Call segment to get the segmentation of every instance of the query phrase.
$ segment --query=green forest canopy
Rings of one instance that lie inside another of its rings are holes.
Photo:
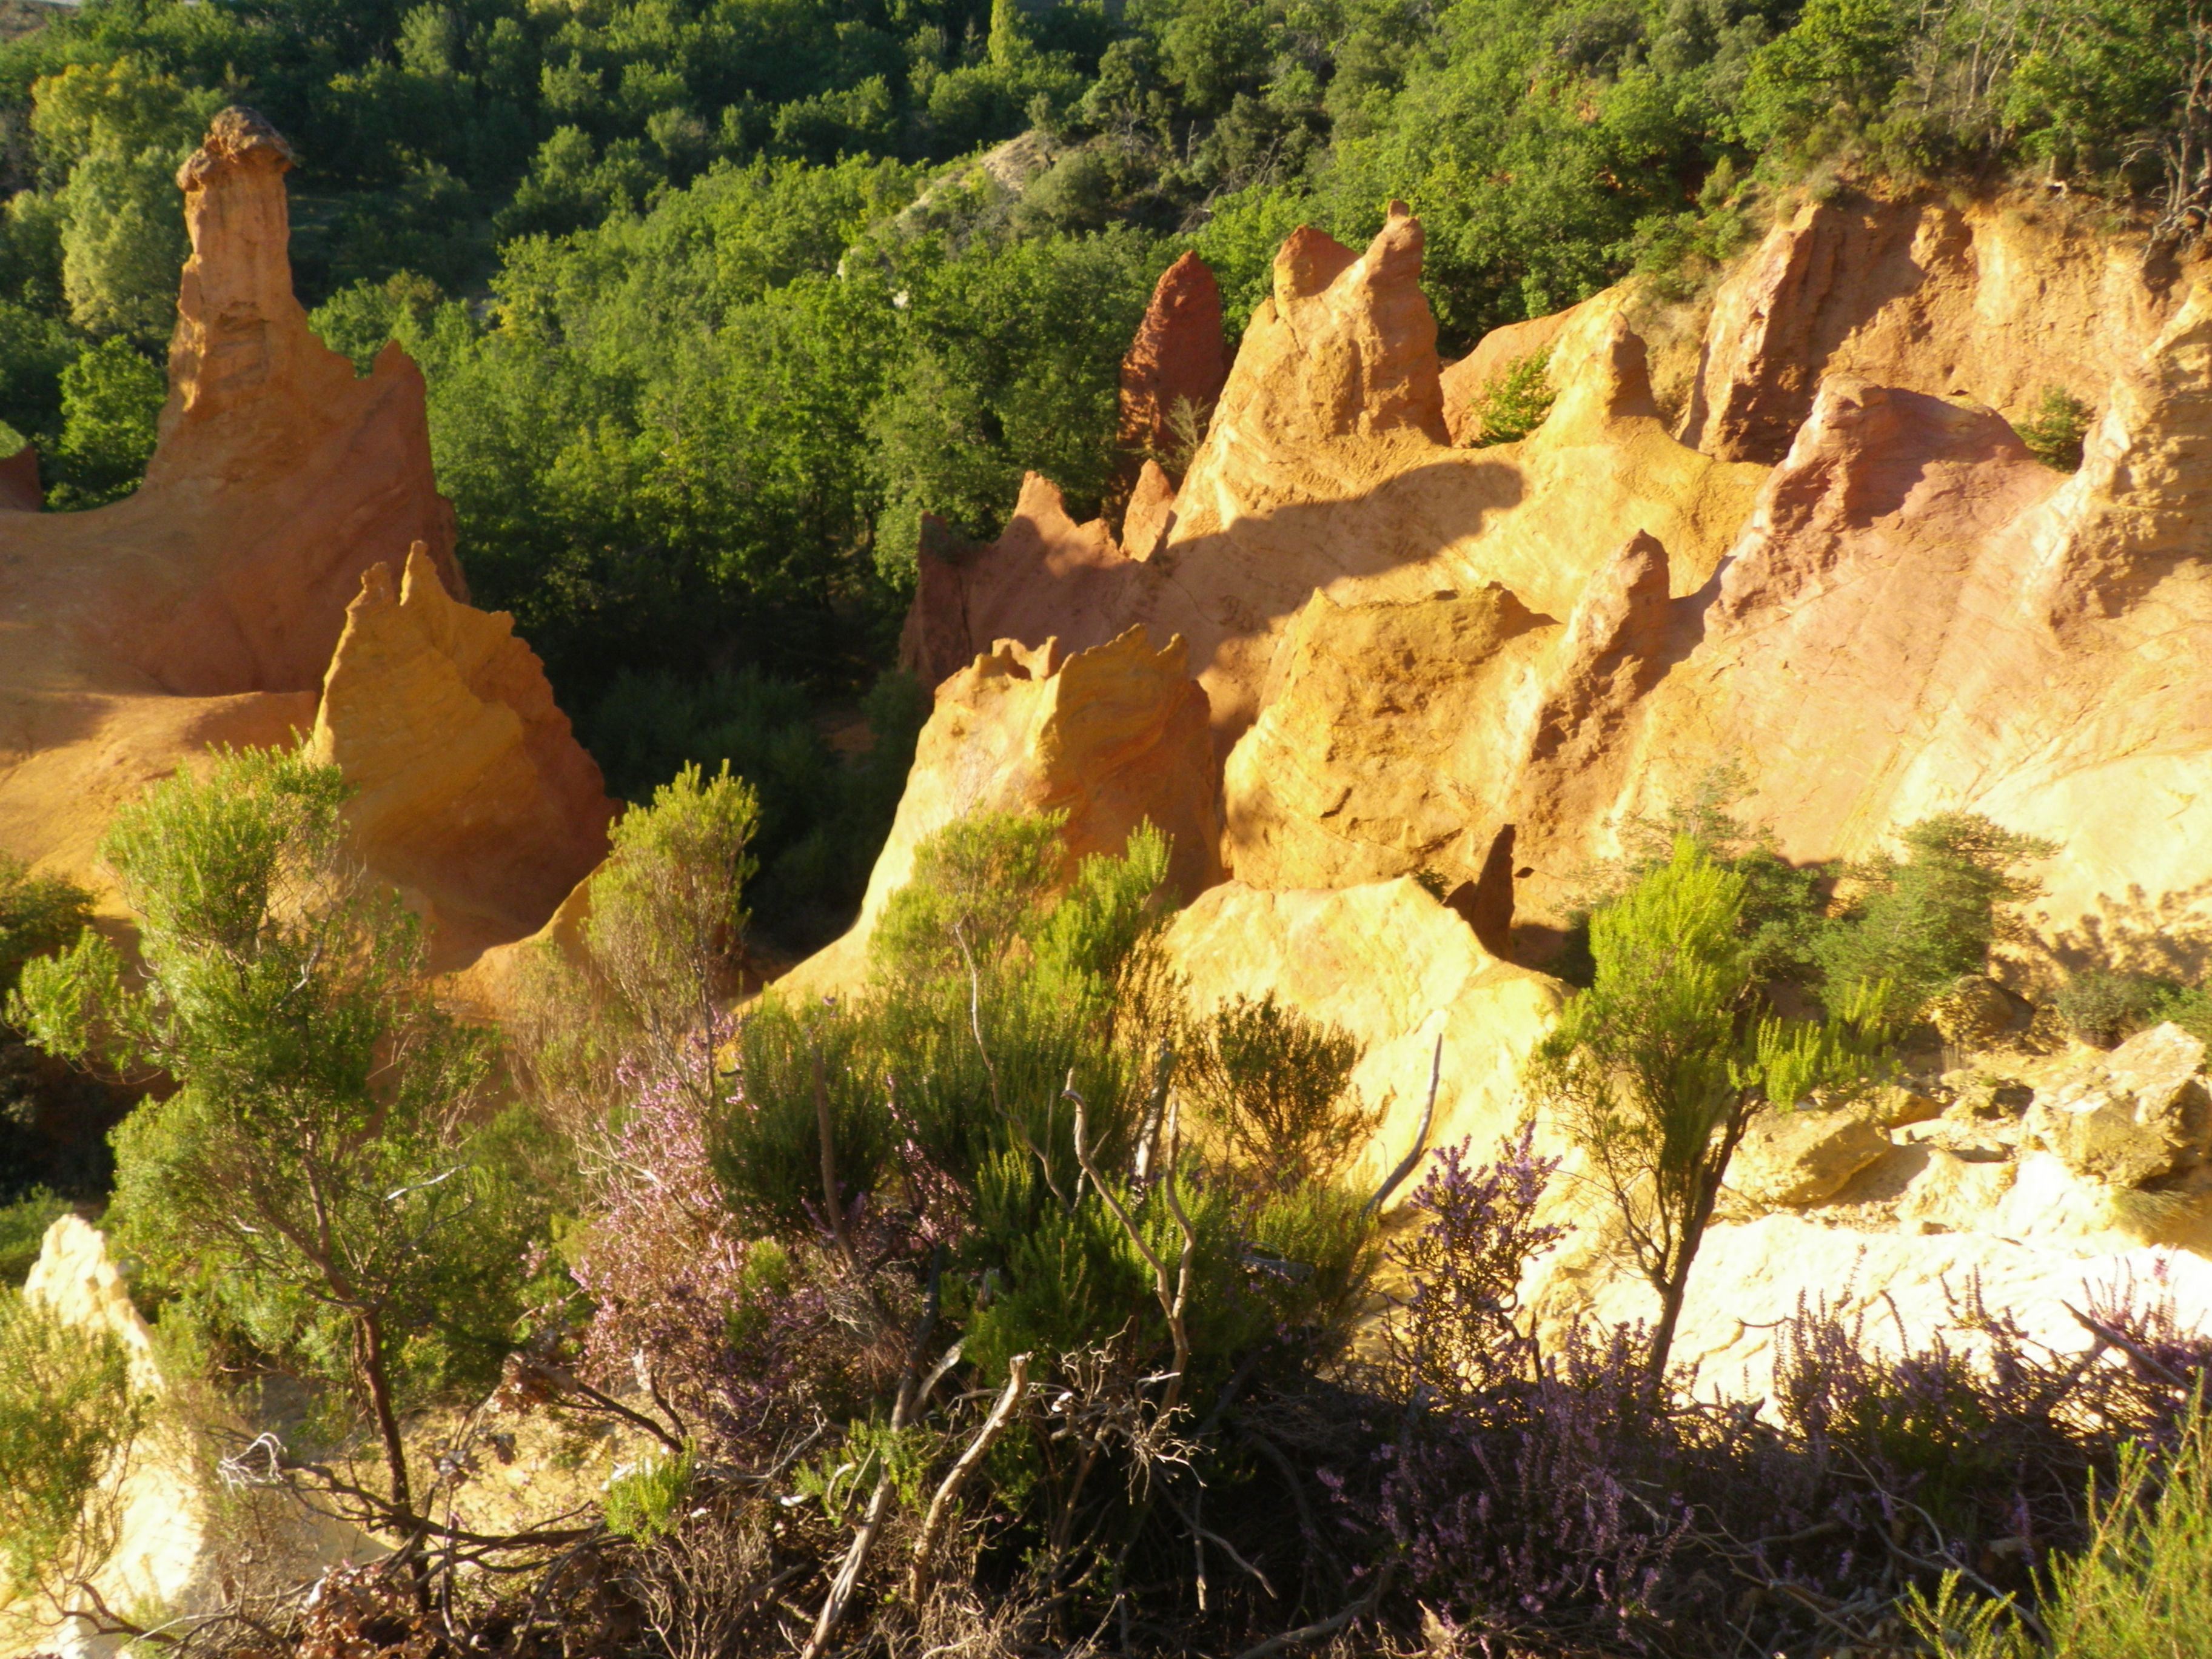
[[[1428,287],[1448,347],[1576,301],[1638,265],[1677,280],[1741,243],[1762,191],[1838,165],[1897,179],[2035,167],[2186,226],[2211,192],[2191,70],[2212,49],[2212,0],[94,0],[0,46],[7,205],[0,222],[0,418],[39,442],[57,508],[126,494],[149,451],[183,234],[173,171],[223,104],[251,102],[294,140],[296,280],[325,336],[363,364],[388,336],[403,339],[428,374],[434,451],[477,596],[514,612],[594,748],[656,755],[658,775],[615,778],[634,799],[665,778],[674,732],[714,727],[708,677],[741,667],[831,698],[852,696],[886,663],[925,508],[981,537],[996,532],[1026,467],[1050,473],[1086,513],[1111,489],[1115,368],[1158,271],[1194,245],[1221,275],[1234,331],[1264,291],[1273,248],[1302,219],[1358,240],[1402,196],[1428,228]],[[1049,144],[1050,166],[1016,194],[962,160],[1028,131]],[[657,734],[614,729],[656,709]]]

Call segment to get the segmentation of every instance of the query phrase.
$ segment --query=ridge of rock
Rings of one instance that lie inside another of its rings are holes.
[[[422,902],[434,923],[434,966],[462,959],[534,929],[603,857],[616,805],[606,797],[598,767],[575,741],[533,652],[514,635],[508,614],[480,612],[448,597],[424,547],[414,545],[398,584],[382,562],[366,572],[326,677],[309,747],[316,759],[338,765],[356,790],[347,813],[369,866]]]
[[[1156,649],[1144,629],[1133,627],[1105,643],[1069,653],[1054,638],[1033,648],[1005,640],[939,684],[888,841],[874,865],[859,917],[847,934],[777,981],[787,994],[833,994],[866,981],[868,939],[886,903],[910,879],[916,849],[934,832],[971,811],[1067,812],[1061,841],[1069,866],[1084,855],[1121,853],[1131,831],[1147,820],[1172,837],[1169,880],[1183,896],[1194,896],[1220,880],[1216,791],[1205,694],[1188,674],[1186,643],[1179,637]]]
[[[1702,360],[1681,423],[1684,440],[1722,459],[1779,461],[1826,374],[1844,373],[1909,391],[1972,397],[2021,418],[2052,386],[2094,402],[2109,383],[2112,364],[2135,361],[2148,348],[2185,289],[2173,267],[2139,238],[2111,238],[2063,204],[1873,198],[1849,194],[1801,203],[1725,280],[1713,299]]]

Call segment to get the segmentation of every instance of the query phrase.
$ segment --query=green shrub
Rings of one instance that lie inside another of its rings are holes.
[[[60,441],[51,459],[48,505],[59,511],[100,506],[134,492],[155,448],[158,417],[168,392],[165,373],[127,339],[118,335],[84,352],[60,374],[60,393],[63,422]]]
[[[24,963],[33,957],[54,951],[70,944],[92,919],[92,896],[86,890],[60,877],[33,875],[23,861],[0,851],[0,997],[12,988]]]
[[[12,1613],[37,1614],[76,1600],[69,1592],[98,1571],[117,1542],[119,1504],[100,1485],[143,1426],[146,1404],[131,1383],[129,1359],[121,1342],[109,1333],[88,1334],[58,1320],[10,1288],[0,1287],[0,1630],[7,1629]],[[28,1608],[9,1608],[19,1597],[32,1601]]]
[[[1129,1228],[1164,1261],[1189,1257],[1190,1390],[1219,1381],[1237,1355],[1285,1333],[1333,1341],[1364,1273],[1370,1231],[1358,1195],[1340,1192],[1319,1163],[1353,1139],[1337,1121],[1354,1047],[1271,1006],[1229,1018],[1226,1064],[1216,1042],[1208,1062],[1247,1090],[1255,1137],[1279,1115],[1316,1162],[1274,1170],[1265,1184],[1206,1177],[1194,1148],[1179,1154],[1167,1121],[1162,1006],[1175,998],[1151,947],[1164,915],[1166,838],[1140,827],[1119,857],[1089,857],[1066,871],[1056,819],[982,814],[947,826],[917,848],[914,881],[887,906],[877,937],[872,989],[831,1006],[794,1009],[770,1000],[746,1016],[736,1039],[739,1091],[713,1137],[714,1164],[728,1200],[748,1228],[775,1233],[800,1261],[811,1252],[847,1250],[836,1229],[951,1202],[960,1219],[945,1283],[968,1361],[997,1377],[1018,1353],[1059,1357],[1107,1345],[1127,1363],[1157,1370],[1170,1340],[1152,1269]],[[1079,1152],[1073,1128],[1079,1097],[1085,1125]],[[821,1125],[831,1128],[826,1171]]]
[[[1964,1593],[1962,1573],[1948,1573],[1932,1600],[1915,1590],[1905,1603],[1912,1629],[1943,1659],[2027,1659],[2046,1652],[2065,1659],[2167,1659],[2201,1652],[2212,1623],[2212,1421],[2200,1407],[2186,1414],[2176,1445],[2157,1455],[2138,1443],[2124,1448],[2113,1489],[2104,1496],[2090,1492],[2091,1530],[2087,1548],[2053,1560],[2039,1578],[2033,1598],[2035,1618],[2049,1638],[2048,1644],[2035,1640],[2009,1601],[1982,1601]]]
[[[2018,872],[2018,866],[2056,854],[2054,842],[2006,830],[1979,814],[1953,812],[1923,820],[1902,832],[1905,858],[1883,854],[1851,872],[1861,890],[1838,925],[1822,935],[1817,949],[1832,1007],[1881,985],[1891,1013],[1908,1017],[1964,977],[1985,971],[1994,944],[2017,935],[2022,927],[2012,909],[2036,896],[2040,884]]]
[[[869,730],[869,747],[854,761],[842,759],[823,734],[817,694],[747,667],[693,678],[673,673],[622,673],[578,727],[617,798],[641,804],[689,764],[711,775],[725,763],[756,792],[760,817],[750,843],[761,868],[750,900],[757,926],[787,946],[801,949],[825,942],[849,922],[892,819],[930,699],[911,676],[895,671],[883,674],[862,701],[860,713]]]
[[[1747,825],[1736,811],[1748,785],[1742,768],[1727,764],[1711,769],[1688,797],[1659,816],[1632,817],[1622,831],[1623,856],[1586,872],[1561,958],[1553,970],[1572,984],[1588,987],[1595,969],[1589,947],[1590,917],[1642,878],[1669,863],[1677,842],[1686,839],[1713,863],[1742,880],[1742,898],[1737,924],[1751,980],[1811,986],[1820,978],[1815,945],[1826,927],[1827,886],[1835,872],[1826,865],[1796,866],[1782,855],[1771,830]]]
[[[1469,404],[1477,422],[1476,448],[1522,441],[1541,426],[1547,417],[1557,394],[1547,374],[1551,353],[1549,348],[1512,360],[1500,374],[1484,384]]]
[[[1347,1174],[1381,1122],[1382,1109],[1362,1107],[1350,1077],[1363,1055],[1362,1044],[1340,1029],[1306,1018],[1268,996],[1256,1002],[1238,996],[1194,1026],[1182,1064],[1187,1093],[1200,1121],[1216,1136],[1229,1158],[1270,1188],[1335,1182]]]
[[[2033,416],[2015,428],[2032,454],[2045,465],[2063,472],[2075,472],[2081,465],[2084,439],[2094,416],[2090,407],[2060,387],[2048,387],[2041,395]]]
[[[2166,981],[2099,971],[2071,975],[2053,998],[2054,1006],[2075,1035],[2085,1042],[2108,1048],[2164,1016],[2161,1012],[2179,988]]]
[[[360,866],[343,811],[349,790],[338,770],[286,750],[221,753],[204,776],[179,773],[117,815],[101,848],[137,921],[143,976],[129,975],[117,950],[88,928],[69,951],[27,963],[9,1015],[50,1052],[131,1073],[167,1072],[177,1091],[141,1108],[117,1131],[117,1235],[183,1317],[204,1323],[262,1363],[332,1387],[331,1399],[361,1407],[382,1447],[395,1525],[410,1525],[410,1482],[397,1413],[430,1396],[489,1387],[516,1334],[527,1290],[522,1264],[545,1231],[550,1196],[507,1168],[498,1137],[470,1130],[463,1109],[488,1069],[489,1041],[442,1014],[423,986],[422,922]]]
[[[672,1528],[680,1518],[676,1511],[690,1495],[695,1472],[695,1458],[689,1449],[679,1455],[650,1454],[610,1480],[602,1499],[602,1516],[609,1530],[642,1544]]]
[[[21,1285],[39,1258],[45,1233],[55,1220],[73,1212],[73,1205],[44,1188],[33,1188],[28,1194],[11,1203],[0,1204],[0,1288]]]
[[[1869,996],[1837,1007],[1825,1024],[1759,1015],[1741,923],[1747,878],[1717,863],[1685,836],[1667,864],[1648,872],[1590,920],[1594,983],[1575,998],[1531,1062],[1532,1089],[1591,1161],[1591,1175],[1620,1219],[1620,1247],[1660,1299],[1660,1320],[1650,1343],[1651,1389],[1659,1391],[1690,1272],[1735,1150],[1757,1113],[1794,1109],[1814,1089],[1856,1090],[1867,1085],[1881,1066],[1881,1033]]]

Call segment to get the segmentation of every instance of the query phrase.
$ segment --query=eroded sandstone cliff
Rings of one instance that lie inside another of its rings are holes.
[[[117,808],[209,748],[315,741],[362,788],[357,822],[371,866],[422,898],[441,965],[534,929],[601,854],[611,804],[508,618],[471,611],[453,549],[453,513],[434,486],[420,372],[395,343],[365,378],[313,335],[290,287],[285,143],[258,115],[227,110],[179,177],[193,252],[184,273],[159,445],[141,489],[114,505],[81,514],[0,513],[0,848],[100,888],[96,845]],[[405,564],[406,593],[395,599],[388,570]],[[362,609],[365,577],[382,600]]]
[[[1720,284],[1662,411],[1637,319],[1656,319],[1682,362],[1681,317],[1626,287],[1496,334],[1447,368],[1419,287],[1421,228],[1401,208],[1363,253],[1303,229],[1286,242],[1186,477],[1147,471],[1121,526],[1072,523],[1050,482],[1032,477],[1000,541],[924,564],[910,659],[933,673],[1012,641],[1096,647],[1137,623],[1182,635],[1212,716],[1224,878],[1176,919],[1170,946],[1200,1003],[1273,994],[1364,1042],[1362,1087],[1393,1105],[1370,1161],[1379,1169],[1408,1144],[1437,1036],[1448,1053],[1437,1133],[1490,1141],[1526,1109],[1516,1079],[1563,992],[1540,973],[1590,864],[1727,768],[1747,786],[1742,810],[1800,861],[1860,857],[1934,812],[1966,809],[2056,842],[2032,935],[2001,967],[2023,989],[2100,967],[2200,978],[2212,963],[2212,842],[2192,820],[2212,784],[2212,553],[2204,501],[2212,456],[2212,305],[2196,268],[2043,203],[1875,202],[1845,195],[1793,208]],[[1780,1310],[1808,1289],[1860,1304],[1893,1291],[1916,1334],[1944,1322],[1948,1286],[1975,1272],[2039,1306],[2038,1335],[2064,1346],[2089,1340],[2052,1311],[2093,1279],[2153,1274],[2208,1312],[2212,1170],[2203,1148],[2152,1178],[2067,1162],[2055,1106],[1996,1110],[1967,1073],[1895,1118],[1792,1122],[1804,1145],[1732,1198],[1685,1328],[1686,1350],[1756,1390],[1765,1352],[1741,1323],[1741,1290]],[[1556,402],[1525,440],[1474,449],[1469,403],[1507,366],[1545,351]],[[1549,1316],[1647,1311],[1592,1237],[1538,1288]],[[2078,471],[2053,471],[2014,431],[2053,387],[2097,411]],[[2005,1087],[2023,1100],[2073,1102],[2087,1085],[2027,1072]],[[924,755],[913,788],[927,795],[949,758]],[[963,750],[963,789],[992,763]]]

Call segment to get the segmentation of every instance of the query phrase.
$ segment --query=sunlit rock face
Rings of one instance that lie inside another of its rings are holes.
[[[434,921],[434,957],[444,967],[536,928],[601,854],[611,804],[508,618],[471,611],[453,549],[453,514],[434,481],[420,371],[394,343],[365,378],[314,336],[290,288],[285,142],[251,111],[225,111],[179,176],[193,251],[183,275],[160,441],[143,487],[127,500],[84,514],[0,513],[0,849],[100,888],[96,846],[117,809],[212,748],[294,744],[312,735],[362,792],[356,811],[368,862],[416,896]]]

